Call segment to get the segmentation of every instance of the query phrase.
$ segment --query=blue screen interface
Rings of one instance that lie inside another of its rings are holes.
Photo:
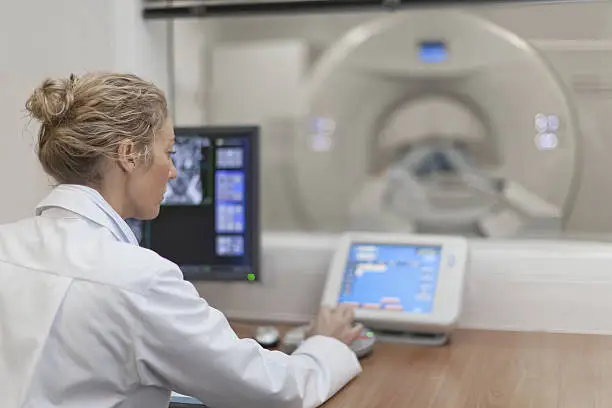
[[[427,314],[432,312],[441,259],[441,247],[408,245],[359,243],[351,246],[343,279],[338,303],[347,303],[363,309],[396,311],[408,313]]]
[[[447,48],[445,43],[440,41],[424,41],[419,44],[419,57],[422,62],[427,63],[439,63],[443,62],[447,60],[448,56]]]

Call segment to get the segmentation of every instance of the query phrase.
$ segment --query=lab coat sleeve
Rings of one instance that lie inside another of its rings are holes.
[[[222,313],[210,306],[199,295],[193,285],[183,279],[179,269],[170,269],[156,276],[144,296],[136,296],[135,303],[139,316],[139,324],[135,332],[135,356],[141,383],[145,385],[162,387],[197,398],[210,407],[278,407],[289,408],[316,407],[324,402],[360,373],[361,367],[354,353],[344,344],[332,338],[315,336],[307,340],[291,355],[264,349],[252,339],[239,339]]]

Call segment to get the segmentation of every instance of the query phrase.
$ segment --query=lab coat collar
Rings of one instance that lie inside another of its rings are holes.
[[[92,188],[80,185],[68,184],[61,184],[54,188],[50,194],[42,200],[36,208],[36,215],[39,216],[49,209],[58,208],[70,211],[108,229],[118,241],[139,245],[137,240],[133,232],[129,226],[110,205],[102,196],[99,192]]]

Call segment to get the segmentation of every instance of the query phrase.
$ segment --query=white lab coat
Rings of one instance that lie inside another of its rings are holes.
[[[185,280],[175,264],[136,244],[129,228],[95,190],[77,186],[56,187],[37,209],[37,216],[0,227],[0,408],[167,408],[170,390],[196,397],[211,407],[314,407],[328,399],[361,371],[358,360],[348,347],[335,339],[319,336],[311,337],[292,355],[266,350],[250,339],[239,339],[223,315],[199,296],[193,285]]]

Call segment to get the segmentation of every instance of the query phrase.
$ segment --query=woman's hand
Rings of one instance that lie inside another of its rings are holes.
[[[320,335],[334,338],[348,345],[350,345],[359,335],[363,328],[362,324],[353,325],[354,321],[354,311],[353,307],[345,304],[341,304],[337,308],[333,309],[328,307],[322,307],[307,331],[307,337]]]

